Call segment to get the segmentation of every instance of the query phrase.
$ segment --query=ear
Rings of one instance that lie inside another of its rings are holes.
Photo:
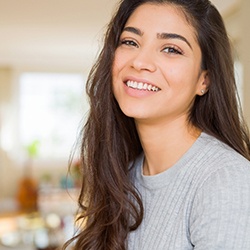
[[[201,96],[205,94],[209,90],[209,86],[210,82],[208,71],[204,70],[205,71],[202,71],[199,77],[197,89],[197,95]]]

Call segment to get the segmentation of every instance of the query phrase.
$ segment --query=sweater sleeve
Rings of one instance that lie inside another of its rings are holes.
[[[249,163],[239,166],[239,161],[237,166],[229,166],[221,168],[209,175],[197,192],[192,208],[190,220],[190,238],[195,250],[250,250],[250,172]]]

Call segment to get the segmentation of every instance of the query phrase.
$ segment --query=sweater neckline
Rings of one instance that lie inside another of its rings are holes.
[[[146,187],[148,189],[157,189],[167,185],[170,183],[185,166],[196,158],[195,156],[198,156],[203,148],[204,144],[204,139],[209,137],[211,136],[207,135],[204,131],[200,135],[189,149],[184,154],[173,166],[162,172],[158,174],[154,175],[144,175],[143,172],[143,168],[144,154],[141,154],[137,160],[136,165],[135,163],[136,173],[136,178],[142,186]]]

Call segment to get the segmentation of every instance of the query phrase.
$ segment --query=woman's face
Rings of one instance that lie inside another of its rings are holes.
[[[191,106],[192,106],[195,96],[202,94],[201,90],[206,89],[205,82],[206,71],[201,71],[200,65],[202,56],[200,48],[197,42],[194,28],[188,23],[183,13],[176,7],[166,4],[162,5],[150,4],[147,3],[140,6],[135,10],[128,20],[122,33],[120,39],[120,43],[115,53],[113,68],[113,91],[116,99],[121,109],[125,115],[135,118],[135,121],[159,122],[182,118],[186,120]]]

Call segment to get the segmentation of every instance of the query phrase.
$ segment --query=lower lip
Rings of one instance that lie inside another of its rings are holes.
[[[141,90],[132,88],[127,86],[128,85],[124,84],[125,91],[129,96],[134,97],[144,97],[151,96],[158,93],[158,91],[150,91],[142,89]]]

